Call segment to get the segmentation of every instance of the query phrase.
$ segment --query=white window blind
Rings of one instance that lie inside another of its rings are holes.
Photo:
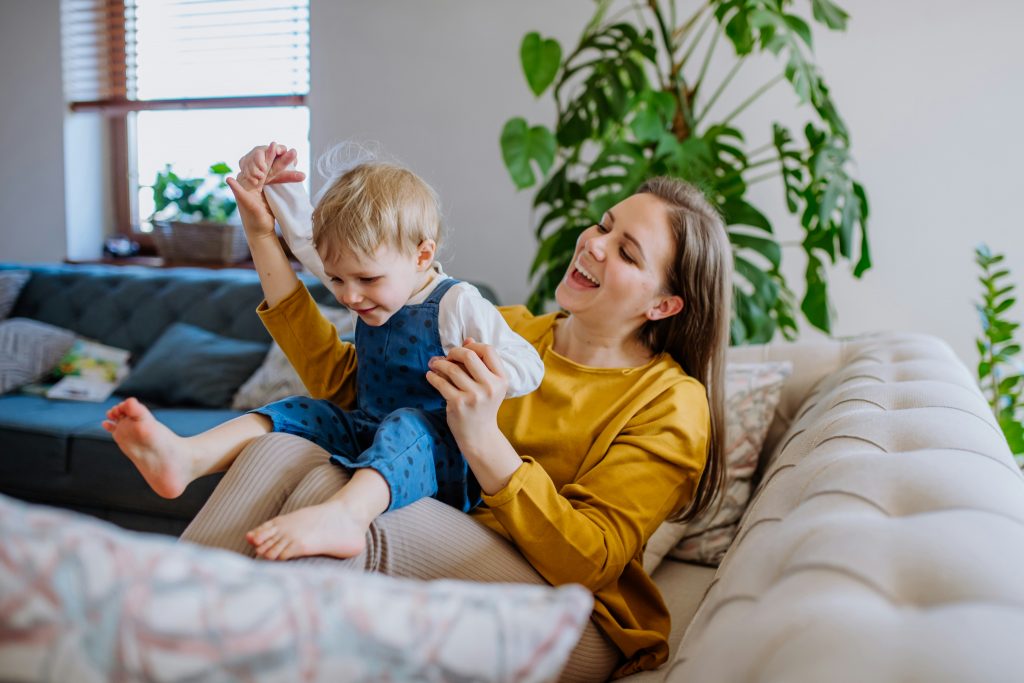
[[[309,90],[309,0],[62,0],[63,71],[66,97],[74,109],[104,109],[137,110],[205,106],[238,106],[231,100],[258,99],[251,104],[300,104]]]

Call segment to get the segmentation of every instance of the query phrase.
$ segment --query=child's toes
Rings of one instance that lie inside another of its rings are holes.
[[[256,546],[260,546],[273,539],[276,535],[276,527],[272,521],[268,521],[248,532],[246,536],[250,543]]]

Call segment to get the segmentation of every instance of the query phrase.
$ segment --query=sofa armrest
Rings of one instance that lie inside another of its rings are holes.
[[[1019,680],[1020,672],[1018,634],[1024,626],[1024,588],[1018,570],[1024,563],[1024,479],[972,375],[944,342],[926,335],[891,334],[844,342],[837,369],[818,379],[774,452],[737,536],[690,625],[664,681],[828,681],[841,682],[927,680],[933,682]]]

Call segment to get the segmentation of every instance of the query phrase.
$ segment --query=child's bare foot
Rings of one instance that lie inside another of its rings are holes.
[[[189,469],[190,455],[183,439],[157,420],[147,408],[134,398],[129,398],[109,409],[103,428],[111,432],[116,443],[134,464],[154,491],[163,498],[175,498],[181,495],[191,480]]]
[[[270,560],[287,560],[304,556],[323,555],[345,558],[357,555],[365,549],[368,526],[349,513],[345,506],[338,501],[331,500],[321,504],[304,508],[271,519],[246,534],[247,541],[256,548],[257,557]]]

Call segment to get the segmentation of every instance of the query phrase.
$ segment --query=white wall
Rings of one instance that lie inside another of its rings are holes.
[[[1024,277],[1024,222],[1017,204],[1024,191],[1024,88],[1024,46],[1017,35],[1024,24],[1024,5],[1006,0],[909,0],[895,3],[846,1],[852,20],[845,35],[816,31],[818,59],[851,131],[858,172],[872,200],[871,238],[876,268],[855,282],[845,266],[831,272],[839,335],[886,329],[926,331],[944,337],[967,362],[974,363],[973,338],[979,329],[971,303],[978,295],[971,249],[979,239],[1008,254],[1018,287]],[[594,4],[588,0],[501,2],[497,0],[355,1],[312,0],[313,61],[312,146],[319,151],[337,139],[375,139],[431,181],[441,194],[453,233],[448,269],[459,276],[493,283],[505,301],[521,301],[528,291],[526,273],[534,252],[528,191],[516,194],[501,161],[498,138],[505,119],[520,114],[535,122],[552,122],[552,109],[547,99],[535,103],[519,72],[518,46],[523,33],[536,29],[571,48]],[[64,257],[58,0],[0,0],[0,211],[0,258],[25,260],[58,259]],[[745,131],[767,130],[772,120],[794,120],[794,99],[784,86],[770,93],[740,120]],[[770,213],[783,240],[798,238],[798,224],[785,213],[779,189],[762,185],[756,193],[759,205]],[[766,64],[744,69],[720,105],[724,111],[764,79]],[[800,249],[788,249],[786,270],[795,286],[802,282]],[[712,73],[725,67],[717,59]]]
[[[59,0],[0,0],[0,261],[49,261],[63,259],[65,254],[65,225],[62,148],[63,104],[61,82]]]
[[[1018,286],[1024,276],[1024,223],[1017,201],[1024,192],[1024,87],[1024,44],[1017,35],[1024,24],[1024,5],[1003,0],[986,0],[968,5],[954,0],[906,0],[896,3],[845,1],[852,19],[847,33],[815,32],[818,60],[851,132],[859,178],[867,188],[872,206],[870,229],[875,268],[855,282],[845,265],[832,270],[832,290],[838,314],[834,333],[844,335],[886,329],[926,331],[941,336],[970,364],[976,359],[972,339],[979,329],[971,302],[978,296],[971,248],[979,239],[1008,254]],[[536,105],[519,72],[518,46],[523,33],[536,29],[571,49],[594,4],[586,0],[504,2],[459,0],[412,3],[395,0],[339,3],[313,0],[313,150],[345,137],[376,139],[435,184],[446,204],[455,242],[449,270],[460,276],[494,283],[504,301],[521,301],[529,290],[525,277],[534,252],[529,205],[531,192],[516,193],[501,162],[498,138],[504,121],[515,114],[550,124],[553,117],[547,99]],[[795,123],[795,98],[783,83],[739,119],[745,131],[768,131],[772,120]],[[786,213],[780,187],[765,185],[755,195],[784,240],[799,239],[799,223]],[[716,108],[725,113],[777,70],[772,64],[746,66]],[[797,246],[786,250],[786,274],[801,294],[805,262]],[[723,74],[725,60],[715,59],[712,76]]]

